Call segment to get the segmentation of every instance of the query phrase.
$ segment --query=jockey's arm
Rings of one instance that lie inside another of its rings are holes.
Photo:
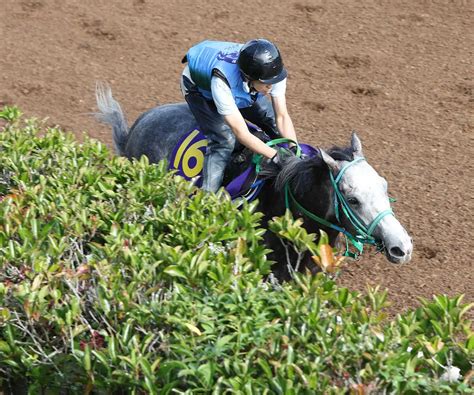
[[[283,137],[296,141],[297,141],[296,134],[293,123],[287,109],[286,100],[285,94],[278,96],[271,96],[273,106],[275,114],[275,119],[278,131],[280,132]]]
[[[211,81],[211,89],[214,101],[219,114],[223,116],[224,120],[230,127],[239,142],[254,152],[262,155],[268,158],[273,158],[277,152],[274,148],[269,147],[259,139],[249,132],[247,125],[235,102],[229,87],[221,78],[213,77]]]
[[[226,123],[230,126],[238,141],[245,146],[254,152],[262,155],[268,158],[272,158],[276,155],[277,151],[264,143],[258,138],[249,132],[247,125],[244,119],[239,111],[237,111],[228,115],[224,115],[224,119]]]

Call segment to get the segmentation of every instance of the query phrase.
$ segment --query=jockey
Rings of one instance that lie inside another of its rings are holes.
[[[244,118],[260,127],[272,138],[282,136],[296,141],[294,126],[287,110],[285,94],[286,90],[287,71],[284,67],[280,53],[275,44],[263,39],[256,39],[243,44],[215,41],[204,41],[190,48],[182,62],[187,64],[182,73],[181,89],[187,103],[208,142],[203,171],[203,189],[216,192],[221,185],[225,169],[230,159],[236,140],[254,152],[261,155],[274,162],[278,161],[277,151],[266,144],[249,132]],[[266,97],[268,93],[272,102]]]

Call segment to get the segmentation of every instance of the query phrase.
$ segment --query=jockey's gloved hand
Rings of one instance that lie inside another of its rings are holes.
[[[278,157],[278,152],[271,158],[264,158],[261,163],[262,167],[275,166],[281,167],[280,166],[280,160]]]
[[[297,145],[290,145],[288,149],[294,154],[296,155],[298,147]]]
[[[298,150],[298,146],[296,145],[292,145],[289,147],[289,151],[290,151],[295,155],[297,155]],[[298,156],[302,159],[306,158],[307,155],[305,154],[301,151],[300,156]]]
[[[278,149],[277,147],[277,153],[271,158],[265,158],[263,162],[264,166],[271,165],[275,165],[279,167],[281,167],[283,162],[284,162],[287,157],[294,155],[291,151],[285,148],[283,148],[279,147]]]

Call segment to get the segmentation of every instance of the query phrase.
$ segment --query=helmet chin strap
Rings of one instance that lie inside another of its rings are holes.
[[[253,81],[248,81],[248,85],[249,87],[250,93],[258,93],[258,92],[255,88],[253,84]]]
[[[249,92],[254,101],[256,100],[258,92],[253,85],[253,81],[247,78],[246,76],[245,81],[247,83],[249,90]]]
[[[251,80],[249,76],[242,71],[240,71],[244,81],[245,82],[249,84],[250,84]]]

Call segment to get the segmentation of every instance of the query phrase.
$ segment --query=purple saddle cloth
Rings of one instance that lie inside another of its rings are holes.
[[[224,187],[230,195],[233,200],[245,194],[249,190],[243,186],[248,185],[250,177],[255,177],[255,167],[253,163],[248,166],[246,170]],[[319,150],[311,145],[305,144],[299,144],[302,154],[310,157],[314,157],[319,154]],[[252,194],[252,200],[255,199],[258,194]],[[286,142],[285,144],[280,145],[283,147],[287,146]]]

